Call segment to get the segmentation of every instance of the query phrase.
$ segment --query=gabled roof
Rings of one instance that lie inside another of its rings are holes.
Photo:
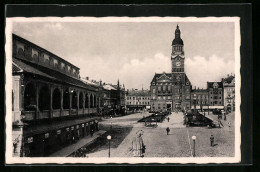
[[[164,75],[169,78],[171,78],[171,73],[161,73],[159,74],[155,74],[152,80],[152,82],[157,82],[158,79]],[[171,80],[170,79],[170,81],[171,81]]]
[[[207,82],[207,88],[213,88],[214,83],[217,83],[218,84],[218,88],[223,88],[223,83],[221,82]]]

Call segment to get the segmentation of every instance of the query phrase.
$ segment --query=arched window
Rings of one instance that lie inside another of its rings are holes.
[[[79,108],[83,108],[83,96],[82,92],[80,92],[79,97]]]
[[[53,92],[52,99],[52,107],[55,111],[55,109],[60,109],[61,107],[61,94],[59,89],[57,88],[55,88]]]
[[[74,109],[78,108],[77,99],[77,95],[76,91],[73,91],[72,96],[72,108]]]
[[[89,99],[88,94],[85,94],[85,108],[89,108]]]
[[[91,93],[90,98],[90,108],[93,108],[93,95]]]
[[[50,108],[50,93],[49,89],[47,85],[45,85],[41,87],[39,93],[39,110],[49,110]]]
[[[69,91],[67,88],[63,93],[63,109],[69,109],[70,107],[70,100]]]
[[[36,110],[36,93],[34,85],[32,83],[28,83],[30,84],[27,84],[24,92],[24,110],[27,111]]]
[[[96,96],[95,95],[93,96],[94,102],[93,108],[94,107],[96,107]]]

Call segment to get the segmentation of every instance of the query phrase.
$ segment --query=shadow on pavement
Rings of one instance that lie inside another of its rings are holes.
[[[86,153],[92,153],[103,150],[107,150],[109,146],[108,139],[107,141],[107,136],[109,135],[111,136],[110,147],[111,148],[117,148],[127,136],[131,131],[133,127],[127,127],[113,126],[111,130],[110,126],[102,126],[102,130],[106,130],[107,132],[98,138],[97,138],[95,142],[94,142],[90,145],[86,147]]]

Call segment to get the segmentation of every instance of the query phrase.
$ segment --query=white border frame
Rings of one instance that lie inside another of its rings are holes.
[[[114,163],[126,163],[130,164],[143,163],[178,163],[182,164],[191,163],[201,164],[212,163],[239,163],[241,160],[241,135],[240,131],[241,123],[241,111],[240,113],[241,99],[240,92],[241,86],[240,63],[241,59],[240,54],[241,39],[240,30],[240,17],[207,17],[203,18],[189,17],[138,17],[134,18],[126,17],[103,17],[99,18],[93,17],[66,17],[62,18],[58,17],[34,17],[32,18],[16,17],[14,18],[6,18],[6,30],[5,28],[6,38],[5,50],[6,54],[6,64],[5,68],[6,80],[5,86],[6,96],[6,145],[6,150],[5,154],[6,158],[6,164],[38,164],[53,163],[62,164],[66,163],[70,164],[77,163],[82,163],[86,164],[91,163],[95,164]],[[235,38],[234,45],[235,57],[235,105],[235,153],[235,157],[191,157],[157,158],[102,158],[79,158],[57,157],[59,158],[51,157],[32,158],[26,157],[12,157],[12,110],[11,106],[12,102],[12,29],[13,22],[233,22],[235,26],[235,32],[234,30]]]

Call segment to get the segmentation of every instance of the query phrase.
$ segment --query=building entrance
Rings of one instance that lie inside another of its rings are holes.
[[[167,110],[171,111],[172,109],[171,104],[167,104]]]

